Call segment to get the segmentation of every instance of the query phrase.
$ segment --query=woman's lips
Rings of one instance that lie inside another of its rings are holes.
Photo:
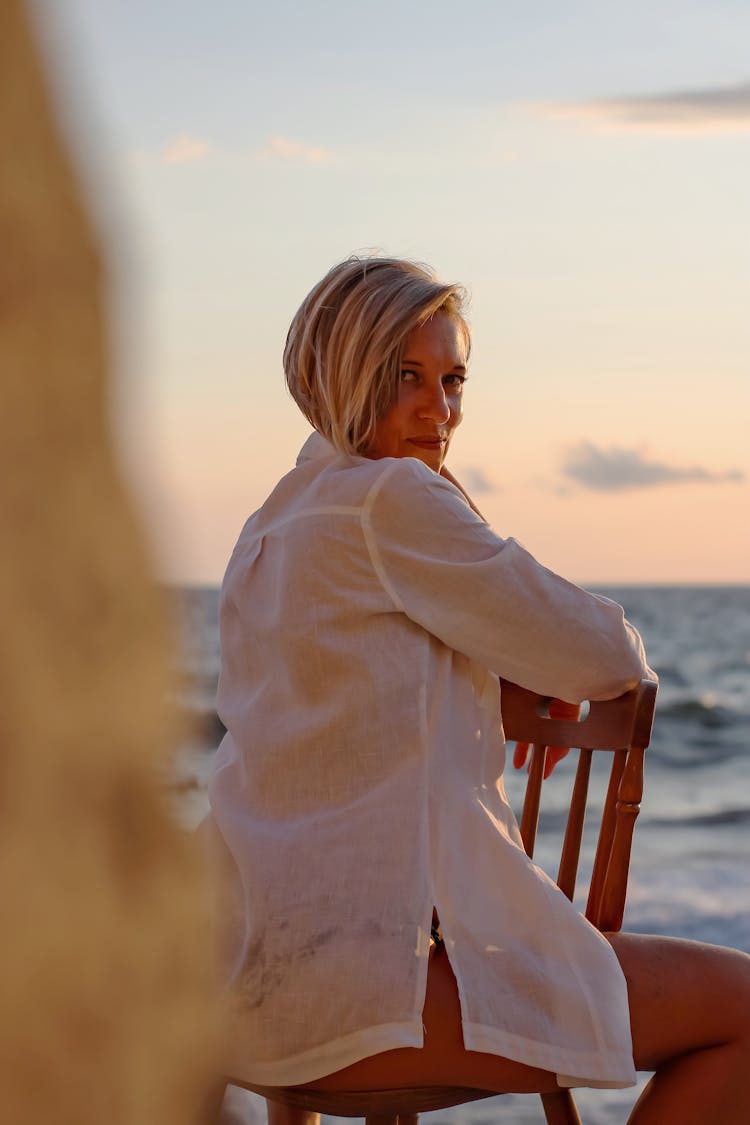
[[[414,437],[408,440],[410,444],[413,444],[421,448],[432,449],[441,449],[446,443],[447,439],[443,437]]]

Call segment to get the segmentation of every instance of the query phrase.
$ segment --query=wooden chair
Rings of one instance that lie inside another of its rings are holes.
[[[520,828],[526,852],[533,857],[540,809],[545,761],[548,746],[580,749],[561,850],[557,883],[570,900],[574,897],[586,811],[593,752],[609,751],[612,760],[589,886],[585,916],[601,931],[617,931],[621,927],[626,895],[632,836],[642,797],[644,752],[649,743],[658,685],[644,679],[638,687],[611,701],[590,703],[588,714],[578,721],[550,718],[550,700],[505,681],[502,686],[502,714],[506,740],[533,744]],[[417,1114],[503,1093],[459,1087],[446,1087],[344,1092],[309,1091],[299,1087],[265,1087],[227,1076],[226,1082],[246,1088],[288,1108],[349,1117],[365,1117],[369,1125],[408,1125],[416,1125]],[[580,1125],[580,1118],[570,1089],[540,1095],[548,1125]]]

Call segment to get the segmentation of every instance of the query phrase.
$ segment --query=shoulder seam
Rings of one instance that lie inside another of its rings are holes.
[[[371,518],[372,509],[383,486],[389,478],[397,469],[401,463],[401,459],[394,459],[393,463],[387,467],[369,489],[365,497],[361,512],[361,523],[364,539],[373,568],[384,590],[391,599],[397,610],[405,613],[405,608],[395,589],[389,580],[378,548]]]

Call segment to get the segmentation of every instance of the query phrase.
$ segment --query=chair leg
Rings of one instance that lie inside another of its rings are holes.
[[[314,1111],[287,1106],[269,1099],[266,1099],[268,1125],[320,1125],[320,1114]]]
[[[419,1118],[419,1114],[415,1113],[411,1114],[398,1114],[398,1125],[418,1125]]]
[[[545,1115],[548,1125],[582,1125],[580,1117],[571,1091],[566,1088],[561,1090],[541,1095]]]

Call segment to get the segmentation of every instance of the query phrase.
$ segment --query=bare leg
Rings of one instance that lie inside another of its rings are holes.
[[[630,1125],[661,1125],[673,1121],[685,1125],[703,1125],[707,1122],[719,1122],[723,1125],[745,1125],[750,1119],[750,1086],[746,1080],[750,1066],[750,957],[738,951],[677,939],[621,934],[609,936],[628,983],[636,1069],[656,1071],[629,1118]]]
[[[750,1085],[745,1081],[750,1067],[750,957],[737,951],[677,939],[620,934],[609,938],[625,974],[628,986],[636,1068],[656,1071],[629,1119],[631,1125],[660,1125],[679,1121],[681,1125],[703,1125],[714,1121],[726,1125],[746,1125],[750,1118]],[[553,1074],[506,1059],[465,1050],[461,1037],[459,1002],[454,978],[444,949],[431,956],[424,1014],[425,1048],[392,1050],[363,1060],[309,1085],[313,1088],[337,1090],[367,1090],[436,1085],[466,1086],[500,1092],[549,1092],[558,1088]],[[288,1115],[296,1111],[280,1109],[284,1113],[269,1125],[312,1125],[301,1118],[293,1123]]]

